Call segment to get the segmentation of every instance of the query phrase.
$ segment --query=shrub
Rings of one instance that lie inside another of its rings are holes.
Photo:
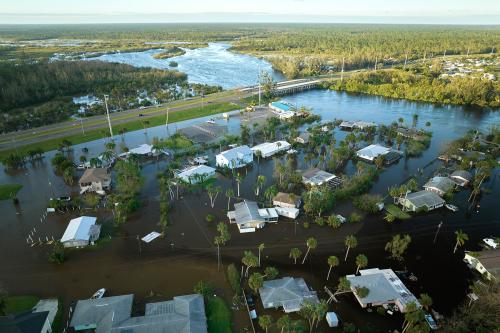
[[[227,277],[230,285],[235,294],[240,295],[242,290],[241,291],[240,278],[240,274],[235,265],[234,264],[230,264],[227,268]]]
[[[371,213],[375,213],[379,211],[378,203],[382,202],[382,197],[379,195],[368,194],[364,194],[355,198],[354,197],[353,203],[357,208],[365,212]]]
[[[307,221],[303,223],[303,227],[306,229],[308,229],[310,226],[309,221],[308,223]]]
[[[350,214],[349,218],[349,222],[360,222],[362,220],[362,216],[359,214],[355,212],[354,212]]]

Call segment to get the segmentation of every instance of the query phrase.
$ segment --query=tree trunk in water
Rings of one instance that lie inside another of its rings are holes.
[[[327,278],[327,282],[329,279],[329,278],[332,268],[332,266],[330,266],[328,271]]]
[[[350,249],[350,247],[348,247],[347,250],[344,261],[348,260],[347,259],[348,254]]]
[[[304,264],[306,259],[307,259],[307,258],[310,248],[308,247],[307,251],[302,262],[302,264]]]
[[[455,253],[458,247],[458,240],[455,245],[453,253]]]

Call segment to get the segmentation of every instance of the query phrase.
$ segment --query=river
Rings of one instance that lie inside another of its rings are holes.
[[[53,172],[49,161],[55,152],[49,152],[43,161],[18,172],[0,172],[0,183],[19,183],[24,185],[18,196],[21,204],[17,208],[8,200],[0,202],[1,218],[0,233],[0,279],[12,294],[31,293],[46,297],[59,296],[68,304],[78,298],[87,297],[100,287],[107,287],[112,294],[135,293],[139,300],[145,300],[150,291],[169,297],[188,292],[199,279],[211,280],[218,285],[218,292],[230,299],[230,294],[222,274],[217,272],[213,238],[217,231],[204,220],[207,213],[215,214],[217,221],[226,221],[225,212],[227,201],[222,191],[213,210],[209,207],[207,194],[200,192],[188,193],[173,205],[170,215],[171,224],[165,238],[139,246],[137,239],[157,228],[159,206],[156,174],[165,168],[165,162],[145,164],[142,170],[145,182],[141,195],[142,205],[110,242],[97,249],[72,252],[69,261],[59,266],[47,262],[48,245],[31,247],[26,242],[27,234],[36,228],[35,237],[60,237],[68,220],[77,214],[51,215],[43,222],[39,220],[49,197],[63,195],[77,191],[77,187],[69,188]],[[239,265],[244,249],[254,249],[260,243],[265,242],[264,263],[276,265],[282,274],[301,276],[321,293],[327,272],[326,257],[333,254],[343,258],[345,235],[356,234],[360,245],[350,253],[350,260],[334,270],[329,285],[332,289],[339,275],[350,274],[355,270],[354,259],[358,253],[365,253],[369,259],[369,267],[408,269],[420,277],[417,283],[407,282],[414,293],[427,292],[432,296],[437,310],[448,315],[463,298],[472,277],[462,260],[462,249],[453,255],[454,231],[461,227],[471,237],[464,248],[478,251],[481,238],[500,235],[500,226],[497,207],[500,189],[496,173],[484,186],[490,190],[481,200],[481,211],[467,213],[466,191],[458,192],[453,201],[461,210],[456,213],[441,210],[390,225],[383,221],[381,216],[368,216],[361,222],[346,225],[335,231],[313,225],[308,230],[285,220],[252,234],[238,234],[234,225],[229,226],[233,238],[222,250],[224,263],[233,262]],[[487,130],[500,122],[500,114],[494,111],[473,109],[460,106],[443,106],[323,90],[313,90],[286,97],[288,102],[309,107],[325,121],[336,119],[373,121],[379,124],[389,124],[401,117],[410,124],[413,114],[419,114],[418,126],[425,128],[425,123],[430,121],[433,134],[431,146],[421,157],[402,160],[386,169],[374,185],[372,192],[385,194],[389,186],[403,181],[434,160],[444,145],[471,129]],[[361,310],[349,295],[333,307],[345,320],[354,322],[361,327],[378,327],[373,332],[385,332],[400,325],[397,319],[385,319]],[[409,233],[413,239],[404,263],[388,260],[383,245],[396,233]],[[253,199],[255,179],[258,174],[267,175],[267,186],[271,184],[273,160],[262,161],[250,168],[242,184],[242,197]],[[305,238],[315,236],[319,244],[306,265],[292,265],[288,257],[289,247],[296,246],[305,251]],[[168,132],[164,125],[148,129],[147,136],[143,130],[125,134],[123,140],[129,148],[151,140],[154,136],[165,137]],[[74,153],[77,161],[83,147],[88,147],[90,157],[103,151],[104,141],[98,140],[74,146]],[[219,118],[217,122],[227,124],[230,133],[239,134],[240,119],[237,110],[227,122]],[[440,162],[433,162],[418,179],[421,184],[439,167]],[[205,117],[169,125],[170,131],[209,119]],[[347,216],[352,210],[351,203],[340,203],[334,211]],[[235,318],[237,328],[248,327],[248,322],[240,310]],[[234,180],[219,176],[217,185],[235,188]],[[444,224],[435,245],[432,240],[441,220]],[[347,133],[335,130],[335,138],[340,141]],[[350,163],[343,172],[350,174],[354,170]],[[300,155],[298,168],[306,167]],[[107,216],[99,211],[98,216]]]
[[[255,85],[258,81],[259,71],[265,71],[271,74],[275,80],[280,81],[284,79],[283,75],[273,70],[270,62],[247,55],[235,53],[229,51],[230,45],[223,43],[209,43],[209,47],[194,49],[185,49],[186,53],[183,55],[166,59],[155,59],[154,55],[162,52],[162,50],[155,49],[139,52],[119,53],[107,54],[94,58],[89,58],[86,60],[96,60],[128,64],[137,67],[148,67],[162,69],[169,69],[178,70],[187,74],[189,83],[200,83],[217,86],[221,86],[224,89],[233,89],[239,87],[244,87]],[[170,67],[169,64],[172,60],[178,63],[178,67]]]

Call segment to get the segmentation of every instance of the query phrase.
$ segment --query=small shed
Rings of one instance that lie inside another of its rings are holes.
[[[339,323],[339,321],[338,317],[335,312],[327,312],[326,316],[326,320],[328,323],[329,327],[338,327]]]

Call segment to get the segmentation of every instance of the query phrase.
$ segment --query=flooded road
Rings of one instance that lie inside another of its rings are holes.
[[[94,58],[86,59],[128,64],[137,67],[148,67],[162,69],[178,70],[187,74],[189,83],[198,83],[217,86],[222,86],[223,89],[233,89],[239,87],[244,87],[254,85],[258,82],[258,78],[260,71],[265,71],[271,74],[275,80],[280,81],[285,79],[279,72],[273,70],[271,64],[266,61],[252,56],[235,53],[229,51],[230,45],[223,43],[209,43],[209,47],[194,49],[185,49],[186,53],[183,55],[166,59],[155,59],[154,55],[163,52],[160,50],[152,50],[137,52],[107,54]],[[177,67],[172,67],[168,64],[174,60],[178,65]]]
[[[43,161],[17,173],[0,172],[0,183],[21,183],[24,187],[19,193],[20,204],[17,208],[9,200],[0,202],[2,214],[0,228],[0,280],[12,294],[36,294],[44,297],[59,296],[68,304],[77,299],[88,297],[98,288],[105,287],[113,294],[135,293],[138,300],[146,300],[151,291],[168,297],[191,292],[194,284],[201,279],[213,282],[229,301],[231,294],[223,273],[217,271],[216,251],[213,245],[217,222],[226,220],[227,199],[224,195],[225,188],[237,186],[233,179],[218,175],[217,184],[223,188],[212,210],[206,192],[186,193],[173,204],[169,217],[171,224],[164,239],[158,239],[149,244],[139,243],[137,239],[158,228],[159,207],[156,175],[165,169],[166,161],[148,162],[142,169],[145,181],[141,196],[141,207],[120,230],[111,235],[112,239],[97,248],[71,252],[69,261],[60,266],[47,262],[48,245],[31,247],[26,243],[27,234],[36,227],[35,237],[61,237],[68,220],[78,214],[50,215],[44,222],[39,221],[49,197],[65,195],[78,189],[67,187],[60,177],[55,176],[50,165],[51,151]],[[324,298],[323,288],[328,268],[327,257],[333,254],[343,259],[345,235],[355,234],[359,244],[350,254],[347,262],[334,269],[327,285],[333,290],[338,277],[355,271],[354,257],[363,252],[368,258],[370,267],[408,269],[420,279],[415,283],[404,281],[416,295],[424,291],[432,297],[437,311],[448,315],[463,298],[472,275],[462,261],[463,251],[452,254],[455,239],[454,231],[460,228],[470,236],[464,248],[468,250],[480,250],[479,243],[483,237],[500,235],[500,221],[497,207],[500,187],[496,173],[484,186],[490,190],[482,198],[480,211],[466,214],[467,189],[457,193],[453,201],[461,210],[456,213],[441,210],[390,225],[383,221],[381,215],[366,216],[362,222],[347,224],[336,230],[314,225],[307,229],[286,218],[253,234],[238,234],[235,225],[229,225],[232,238],[222,250],[224,265],[234,261],[239,267],[244,250],[252,249],[256,254],[258,244],[265,243],[263,264],[277,266],[281,275],[302,276]],[[443,145],[471,129],[487,130],[500,122],[499,112],[471,110],[462,107],[448,107],[368,96],[317,90],[286,97],[289,102],[310,107],[326,121],[337,119],[371,121],[388,124],[402,117],[409,124],[414,113],[419,115],[419,128],[429,121],[434,134],[430,148],[419,158],[404,159],[383,170],[371,192],[385,194],[389,186],[403,181],[434,160]],[[335,308],[344,320],[354,322],[365,331],[384,332],[399,325],[398,319],[388,320],[360,309],[351,296],[344,296]],[[241,198],[255,199],[254,185],[258,174],[267,176],[265,188],[271,184],[274,161],[262,159],[260,163],[248,168],[241,186]],[[209,118],[170,124],[168,132],[165,126],[125,134],[123,140],[129,148],[151,140],[154,136],[163,137],[183,127]],[[384,250],[385,243],[396,233],[411,234],[412,242],[403,262],[391,261]],[[294,265],[288,257],[291,246],[306,251],[305,240],[312,236],[318,239],[318,248],[312,252],[305,265]],[[74,154],[77,161],[83,147],[89,148],[89,156],[95,156],[104,150],[104,140],[74,146]],[[239,133],[240,120],[236,111],[227,123],[229,133]],[[237,312],[235,323],[237,333],[250,324],[243,312]],[[418,179],[421,184],[439,167],[440,162],[433,162]],[[347,215],[353,210],[350,201],[337,204],[335,212]],[[100,223],[109,220],[110,214],[99,210]],[[216,216],[214,224],[206,223],[205,216],[210,213]],[[335,129],[337,143],[347,134]],[[298,158],[298,168],[306,168],[301,154]],[[433,239],[441,220],[443,225],[434,244]],[[343,172],[352,173],[353,167],[349,164]],[[299,222],[311,219],[302,216]],[[122,139],[117,136],[117,148]],[[210,157],[219,151],[210,151]],[[371,330],[366,325],[379,328]]]

